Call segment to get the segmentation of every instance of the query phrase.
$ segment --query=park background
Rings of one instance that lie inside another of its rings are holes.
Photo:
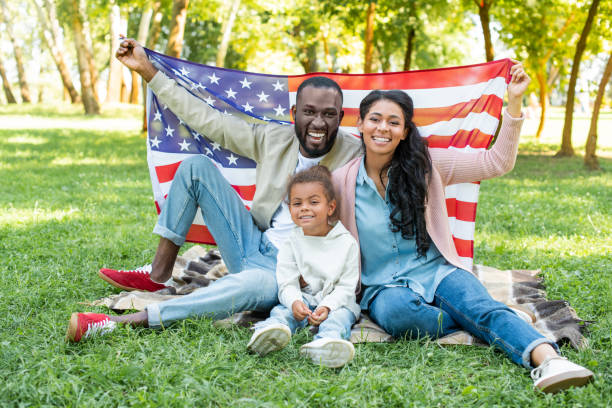
[[[0,270],[4,283],[0,292],[0,380],[5,386],[0,398],[1,406],[167,405],[244,406],[437,406],[493,405],[510,406],[609,406],[612,402],[612,275],[611,244],[612,210],[612,137],[612,89],[608,86],[612,69],[612,1],[524,0],[343,1],[185,0],[164,1],[0,0],[0,177],[3,193],[0,197]],[[151,262],[157,239],[150,233],[156,217],[146,163],[146,148],[143,134],[142,83],[112,57],[121,33],[137,39],[153,50],[206,64],[264,73],[287,74],[322,71],[361,73],[444,67],[512,57],[522,61],[533,81],[524,102],[527,115],[515,171],[482,184],[476,227],[476,262],[500,268],[541,269],[549,298],[567,300],[583,319],[593,321],[587,336],[591,346],[579,352],[564,346],[564,354],[597,373],[593,384],[557,395],[535,394],[526,371],[496,352],[476,347],[441,347],[427,340],[358,346],[355,361],[341,370],[320,369],[299,358],[298,349],[310,336],[300,332],[285,350],[263,359],[245,353],[249,332],[241,328],[215,328],[208,319],[188,320],[163,331],[121,328],[109,336],[74,346],[64,343],[63,336],[71,311],[98,310],[79,303],[114,292],[95,275],[100,267],[134,267]]]

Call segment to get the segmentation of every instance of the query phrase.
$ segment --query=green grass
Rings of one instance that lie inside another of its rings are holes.
[[[0,297],[0,406],[283,406],[555,406],[603,407],[612,404],[612,266],[610,241],[612,226],[612,159],[601,159],[603,172],[584,171],[581,158],[555,159],[538,151],[528,137],[512,174],[482,183],[476,240],[477,262],[502,268],[542,269],[550,298],[566,298],[584,319],[596,320],[588,336],[591,347],[580,352],[564,347],[563,352],[573,360],[591,368],[597,375],[592,385],[556,395],[534,393],[528,372],[492,349],[462,346],[442,347],[426,340],[359,345],[354,362],[340,370],[320,369],[299,357],[299,347],[311,336],[304,332],[297,334],[287,348],[263,359],[245,353],[250,332],[241,328],[219,329],[206,319],[187,320],[162,331],[121,327],[109,336],[75,345],[64,343],[64,334],[71,311],[105,311],[79,304],[115,292],[95,274],[100,267],[138,266],[151,261],[158,240],[150,233],[155,220],[143,138],[139,133],[140,113],[136,108],[117,107],[100,118],[84,118],[73,107],[45,108],[34,106],[21,109],[0,107],[1,120],[11,120],[14,126],[0,130],[0,177],[3,193],[0,199],[0,271],[3,281]]]

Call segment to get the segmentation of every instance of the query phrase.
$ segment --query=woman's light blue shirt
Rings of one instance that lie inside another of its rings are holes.
[[[400,231],[394,233],[391,229],[390,214],[393,208],[389,201],[387,191],[384,200],[379,194],[373,181],[367,174],[362,160],[356,183],[356,200],[355,209],[361,254],[361,282],[364,287],[363,295],[360,304],[362,310],[368,310],[369,304],[380,291],[386,287],[408,287],[423,297],[426,302],[431,303],[438,285],[443,279],[457,268],[448,263],[432,242],[429,249],[424,257],[417,258],[415,239],[403,239]]]

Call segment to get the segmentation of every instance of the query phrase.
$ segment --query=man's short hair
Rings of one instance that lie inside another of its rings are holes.
[[[320,76],[315,76],[307,79],[300,84],[297,90],[296,97],[296,103],[298,99],[301,92],[304,88],[309,86],[317,88],[326,88],[333,89],[337,91],[341,98],[341,104],[343,101],[343,94],[342,90],[338,84],[333,80],[326,77]]]

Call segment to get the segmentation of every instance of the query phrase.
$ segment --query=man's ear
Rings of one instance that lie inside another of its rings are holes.
[[[295,122],[296,114],[296,105],[293,105],[290,110],[291,115],[291,119],[294,123]]]
[[[339,113],[339,123],[340,125],[344,116],[344,110],[341,109]]]

